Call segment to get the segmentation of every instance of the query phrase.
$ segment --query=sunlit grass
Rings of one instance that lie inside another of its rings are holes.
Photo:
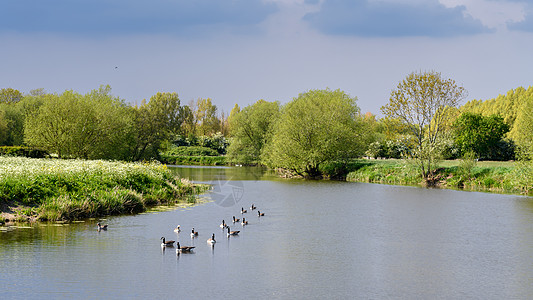
[[[459,160],[443,161],[438,163],[434,177],[439,187],[480,191],[521,194],[531,194],[533,190],[531,179],[524,168],[518,168],[516,162],[510,162],[484,161],[476,162],[471,168],[465,169],[463,162]],[[347,181],[410,185],[419,185],[425,182],[415,164],[411,163],[407,160],[362,160],[360,163],[361,167],[354,170],[347,175]]]
[[[34,159],[19,157],[0,157],[0,203],[11,204],[27,207],[19,211],[19,215],[25,216],[36,215],[42,220],[72,220],[81,218],[128,213],[138,213],[144,211],[149,207],[164,204],[173,204],[180,201],[190,202],[195,195],[205,190],[207,186],[199,185],[194,185],[187,180],[178,178],[164,165],[155,162],[143,163],[132,163],[105,161],[42,159]]]

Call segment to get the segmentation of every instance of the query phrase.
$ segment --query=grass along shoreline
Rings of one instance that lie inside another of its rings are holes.
[[[513,194],[529,195],[533,195],[533,190],[532,179],[526,174],[529,174],[528,167],[518,162],[478,162],[455,160],[457,161],[444,161],[440,163],[437,169],[434,173],[432,179],[436,187],[465,190]],[[346,181],[404,185],[426,185],[415,164],[406,160],[393,160],[361,160],[356,166],[346,177]]]
[[[158,205],[174,205],[179,202],[196,202],[196,196],[210,188],[206,185],[193,184],[187,180],[176,177],[166,166],[158,163],[132,163],[105,161],[42,159],[36,159],[20,157],[0,157],[0,223],[11,221],[70,221],[86,218],[113,215],[139,213]]]

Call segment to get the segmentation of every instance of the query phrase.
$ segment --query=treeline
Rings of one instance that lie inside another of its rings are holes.
[[[160,157],[161,149],[186,139],[192,145],[200,145],[210,139],[201,137],[227,134],[227,121],[223,114],[219,118],[217,108],[209,99],[199,99],[186,105],[182,104],[177,93],[157,93],[147,101],[143,100],[139,105],[132,105],[112,95],[110,86],[104,86],[83,95],[73,91],[66,91],[60,94],[45,93],[42,89],[32,91],[29,95],[22,95],[19,91],[9,88],[0,90],[0,146],[29,146],[44,150],[61,158],[108,159],[131,161],[146,160]]]
[[[312,90],[302,93],[285,104],[260,100],[241,109],[237,104],[228,116],[218,110],[210,99],[199,99],[186,105],[181,103],[177,93],[159,93],[138,105],[132,105],[112,95],[108,85],[83,95],[70,90],[60,94],[50,94],[37,89],[26,96],[13,89],[1,89],[0,94],[0,145],[21,145],[40,148],[63,158],[108,159],[132,161],[156,158],[175,163],[202,162],[264,165],[305,177],[317,177],[346,172],[346,167],[353,158],[414,158],[428,162],[427,166],[421,163],[424,178],[430,176],[436,159],[513,160],[518,158],[531,159],[533,151],[533,87],[516,89],[488,101],[472,100],[461,106],[457,104],[466,93],[451,80],[441,78],[439,72],[411,73],[391,94],[390,103],[382,107],[383,119],[371,113],[362,114],[356,103],[357,99],[340,90]],[[453,103],[425,101],[436,98],[451,99],[452,93],[456,93]],[[208,158],[225,155],[224,160]],[[417,93],[416,99],[408,98]]]

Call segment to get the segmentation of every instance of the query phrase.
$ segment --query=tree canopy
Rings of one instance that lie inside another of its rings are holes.
[[[381,108],[382,112],[388,117],[394,119],[398,119],[407,126],[415,138],[416,142],[416,148],[411,155],[418,160],[423,178],[428,179],[440,150],[439,144],[445,125],[449,123],[452,116],[453,108],[457,107],[461,101],[466,97],[467,93],[463,87],[457,85],[454,80],[442,78],[441,74],[437,72],[432,71],[428,72],[414,72],[410,74],[398,84],[397,88],[391,92],[389,103]]]
[[[231,121],[231,134],[233,138],[228,150],[228,157],[233,161],[248,164],[255,164],[259,162],[264,145],[270,141],[272,134],[272,130],[275,123],[279,117],[280,111],[280,106],[278,102],[269,102],[260,100],[255,103],[246,107],[241,111],[232,110]]]
[[[327,161],[347,159],[360,156],[364,150],[360,144],[361,138],[361,122],[359,114],[359,109],[356,104],[356,98],[351,97],[341,90],[311,90],[301,94],[286,105],[282,110],[281,116],[274,129],[273,138],[263,152],[262,161],[272,167],[279,167],[290,170],[295,173],[307,177],[316,177],[321,175],[320,165]]]
[[[454,123],[454,130],[455,142],[463,154],[471,152],[475,154],[477,158],[493,160],[497,160],[501,155],[498,151],[498,145],[502,140],[504,136],[509,130],[509,126],[504,121],[502,117],[498,115],[494,115],[486,117],[479,114],[469,113],[468,112],[460,115]]]

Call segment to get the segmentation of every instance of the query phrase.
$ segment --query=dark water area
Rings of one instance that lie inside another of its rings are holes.
[[[173,171],[194,181],[212,183],[214,189],[203,197],[205,202],[196,206],[129,216],[111,217],[102,222],[109,223],[109,230],[97,232],[96,227],[97,219],[67,224],[40,224],[0,230],[0,299],[150,299],[163,297],[177,299],[325,299],[530,299],[533,295],[533,199],[519,196],[358,183],[277,179],[274,174],[259,168],[195,167],[175,167]],[[162,236],[196,248],[190,253],[176,254],[176,248],[160,246]],[[238,236],[228,238],[219,226],[223,219],[235,230],[241,231]],[[233,215],[246,218],[250,223],[246,227],[230,222]],[[260,217],[249,209],[253,202],[266,216]],[[217,242],[213,248],[205,242],[214,232]],[[193,226],[200,236],[192,239],[189,234]],[[172,230],[179,224],[182,230],[179,234]],[[241,206],[249,211],[241,216]]]

